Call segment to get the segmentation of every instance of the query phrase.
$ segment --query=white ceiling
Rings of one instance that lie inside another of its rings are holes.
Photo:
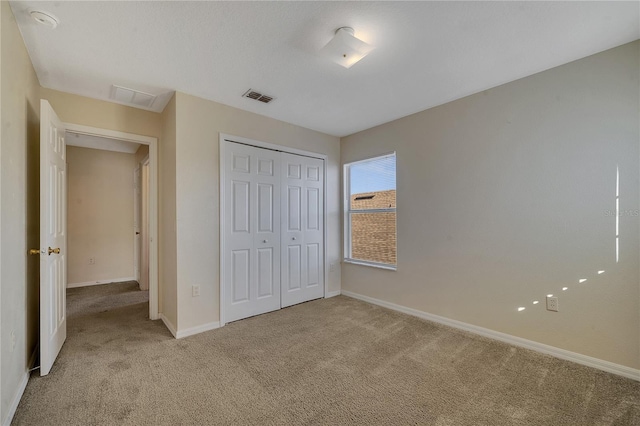
[[[85,148],[104,150],[132,154],[136,153],[141,144],[115,139],[101,137],[70,132],[67,131],[65,141],[67,146],[73,146]]]
[[[11,4],[42,86],[101,99],[108,99],[112,83],[158,95],[173,89],[333,135],[343,136],[548,69],[640,38],[640,2],[240,2],[40,2],[24,1]],[[348,70],[317,55],[340,26],[353,26],[356,36],[377,48],[368,56]],[[29,9],[47,10],[61,19],[57,30],[49,29],[28,18]],[[267,105],[240,96],[249,88],[277,98]],[[153,109],[162,109],[167,99]]]

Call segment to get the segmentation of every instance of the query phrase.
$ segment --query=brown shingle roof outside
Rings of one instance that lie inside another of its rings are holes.
[[[378,212],[374,213],[351,213],[351,258],[389,264],[396,264],[396,212]],[[396,208],[396,190],[391,190],[374,192],[354,194],[351,197],[351,205],[353,210]]]

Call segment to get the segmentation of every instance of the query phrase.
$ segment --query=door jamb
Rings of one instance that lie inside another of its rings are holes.
[[[147,167],[147,183],[146,194],[144,190],[144,182],[141,182],[141,194],[142,200],[140,208],[142,214],[142,209],[146,202],[146,227],[143,234],[143,224],[145,224],[145,217],[143,216],[140,224],[141,226],[141,233],[145,238],[141,240],[141,246],[140,273],[142,278],[142,257],[143,253],[142,249],[145,245],[145,239],[149,258],[147,262],[147,270],[146,274],[147,278],[147,285],[150,289],[150,273],[151,269],[150,262],[150,234],[149,230],[150,218],[150,169],[151,171],[149,153],[138,163],[141,168],[141,179],[144,174],[144,168]]]
[[[219,135],[219,194],[220,198],[219,211],[219,276],[219,293],[220,327],[225,326],[224,313],[224,288],[223,284],[224,270],[224,265],[222,261],[224,242],[224,207],[225,209],[224,184],[225,168],[224,161],[227,143],[231,142],[235,142],[251,146],[315,158],[323,160],[323,208],[324,212],[323,217],[324,226],[323,235],[324,256],[323,260],[324,276],[324,298],[328,296],[329,274],[329,262],[327,262],[328,247],[327,240],[328,231],[327,228],[327,166],[328,156],[324,154],[293,148],[287,146],[270,143],[232,135],[221,133]]]
[[[159,319],[159,309],[158,258],[158,143],[158,139],[154,137],[146,136],[123,132],[69,123],[64,123],[67,131],[79,134],[121,140],[150,146],[149,147],[149,319],[154,320]]]
[[[134,231],[133,235],[134,243],[133,241],[134,251],[134,277],[139,283],[141,276],[141,264],[142,242],[142,238],[138,239],[138,235],[136,235],[135,226],[135,222],[138,221],[138,228],[141,229],[142,209],[142,184],[141,180],[142,176],[142,163],[138,162],[134,171],[134,177],[133,181],[134,185]],[[140,182],[136,182],[136,172],[139,168],[139,176]],[[140,187],[140,193],[136,193],[139,185]]]

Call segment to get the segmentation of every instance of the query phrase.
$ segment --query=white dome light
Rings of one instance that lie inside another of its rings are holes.
[[[355,37],[353,28],[349,27],[339,27],[336,31],[334,36],[330,42],[324,47],[320,51],[321,56],[323,56],[347,69],[359,61],[372,51],[374,47]]]

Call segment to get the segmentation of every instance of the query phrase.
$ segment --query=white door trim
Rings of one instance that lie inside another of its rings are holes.
[[[142,235],[141,237],[142,219],[142,163],[137,163],[133,174],[134,196],[134,221],[133,236],[134,258],[134,280],[140,282],[141,275]]]
[[[150,167],[149,156],[148,153],[140,163],[141,168],[142,186],[141,196],[142,200],[141,205],[142,212],[141,225],[141,247],[142,251],[141,256],[141,278],[144,282],[146,289],[149,290],[149,217],[149,177]]]
[[[149,316],[151,320],[156,320],[160,318],[159,315],[158,296],[159,292],[158,275],[158,160],[158,138],[140,135],[70,123],[64,123],[67,131],[78,134],[103,137],[111,139],[115,139],[147,145],[149,146],[149,263]]]
[[[222,133],[219,133],[219,192],[220,196],[219,215],[219,222],[220,226],[219,231],[220,240],[219,249],[219,295],[220,325],[221,327],[225,325],[224,307],[224,288],[223,284],[224,270],[224,265],[222,259],[224,251],[224,217],[225,199],[224,195],[225,173],[225,168],[224,161],[227,143],[232,142],[240,143],[260,148],[264,148],[282,152],[306,156],[323,160],[324,174],[323,187],[324,185],[324,213],[323,217],[324,225],[324,267],[324,298],[329,297],[328,285],[329,269],[329,262],[327,262],[327,192],[327,155],[280,145]]]

